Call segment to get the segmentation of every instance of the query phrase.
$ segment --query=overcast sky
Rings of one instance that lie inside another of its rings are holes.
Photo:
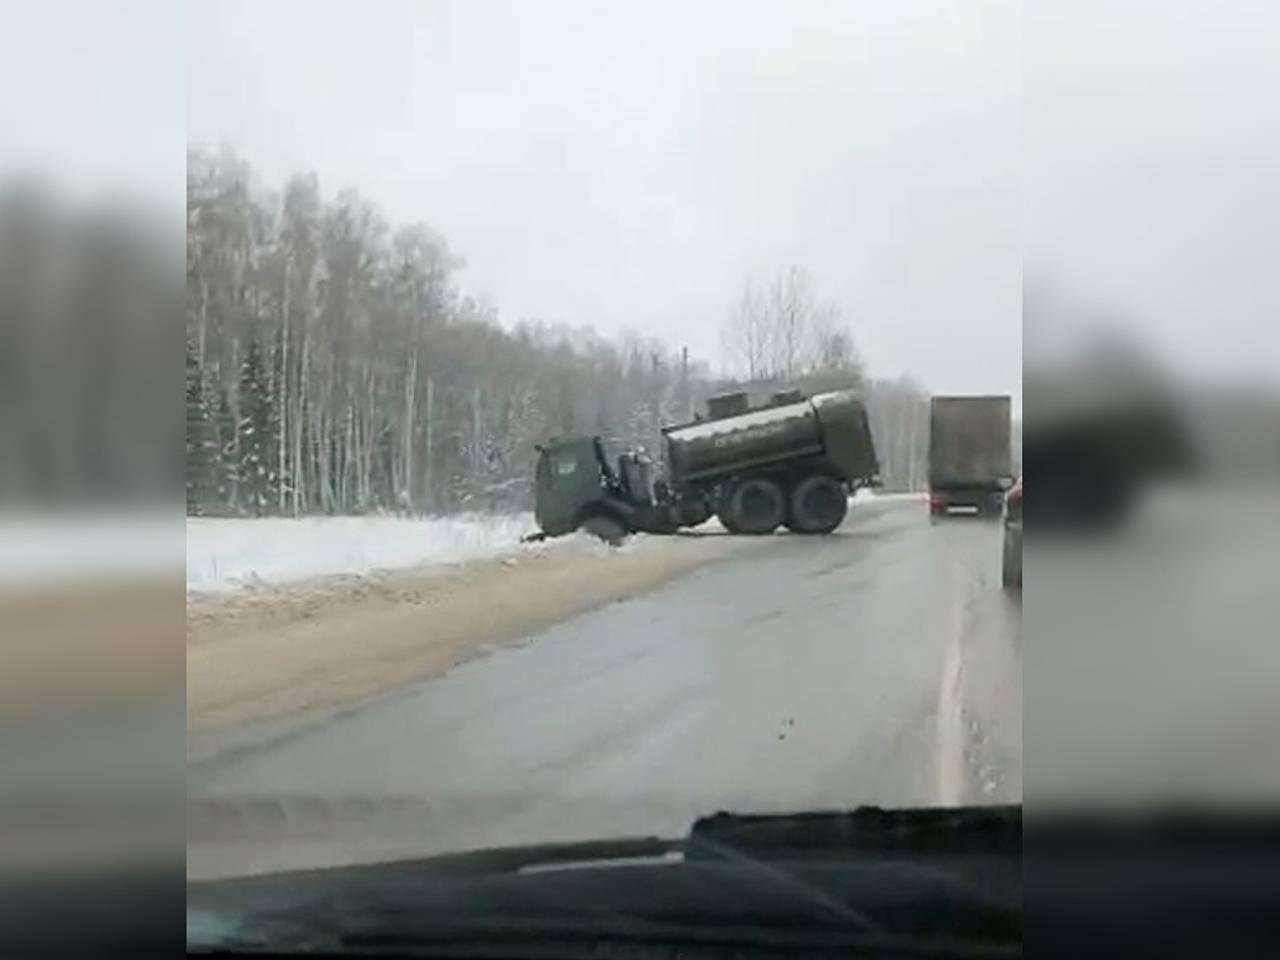
[[[355,185],[395,220],[434,223],[468,259],[467,289],[487,292],[509,322],[524,317],[651,331],[716,361],[719,325],[744,276],[795,261],[841,306],[875,374],[912,373],[934,390],[1015,390],[1020,386],[1022,264],[1083,301],[1101,304],[1185,366],[1280,375],[1280,194],[1275,173],[1280,152],[1280,3],[1269,0],[1167,4],[1164,0],[1007,2],[656,3],[448,2],[441,0],[218,2],[21,3],[21,41],[7,49],[0,93],[0,173],[34,169],[83,189],[123,183],[171,198],[181,214],[183,112],[190,140],[234,144],[270,184],[313,168],[329,192]]]
[[[0,30],[4,30],[0,66],[0,179],[38,176],[72,199],[141,198],[151,206],[173,203],[171,221],[182,230],[185,176],[183,71],[185,59],[183,6],[170,0],[120,0],[108,4],[90,0],[45,0],[0,2]]]
[[[232,144],[273,186],[298,170],[316,170],[326,193],[354,185],[396,222],[423,220],[440,229],[467,260],[463,287],[490,297],[506,322],[534,318],[653,333],[714,363],[720,360],[719,327],[744,278],[795,262],[809,271],[820,295],[838,302],[874,374],[910,373],[937,391],[1019,391],[1021,375],[1019,160],[1019,25],[1015,3],[937,2],[672,3],[460,2],[230,2],[219,0],[189,7],[188,136],[192,142]]]
[[[1025,264],[1029,279],[1047,280],[1066,298],[1097,306],[1123,327],[1137,331],[1141,343],[1186,370],[1213,377],[1265,376],[1280,381],[1280,36],[1280,4],[1273,0],[1236,0],[1169,3],[1165,0],[1073,0],[1069,3],[1028,3],[1024,17],[1024,207],[1026,214]],[[1028,327],[1028,356],[1042,336]]]

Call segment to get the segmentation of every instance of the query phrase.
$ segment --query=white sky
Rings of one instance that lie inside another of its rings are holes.
[[[821,294],[838,301],[876,375],[910,372],[937,391],[1020,391],[1022,263],[1083,301],[1102,304],[1187,368],[1280,375],[1277,155],[1280,151],[1280,3],[1269,0],[1169,4],[1160,0],[1099,0],[776,3],[593,3],[414,0],[232,2],[49,0],[5,6],[9,31],[0,86],[0,175],[34,171],[65,187],[173,197],[176,223],[183,195],[184,137],[236,145],[268,183],[314,168],[329,193],[349,184],[371,197],[394,222],[422,219],[440,228],[467,258],[466,288],[488,293],[508,321],[529,317],[648,331],[716,361],[719,325],[744,275],[794,261],[809,269]]]
[[[1280,379],[1280,69],[1280,4],[1274,0],[1171,2],[1159,0],[1060,0],[1027,5],[1024,17],[1024,158],[1025,262],[1028,278],[1046,279],[1066,298],[1094,305],[1137,336],[1139,343],[1195,376]],[[1042,334],[1029,329],[1027,347],[1039,349]]]
[[[109,4],[91,0],[49,0],[0,2],[0,178],[38,176],[72,199],[111,197],[142,201],[153,208],[185,197],[184,98],[184,5],[167,0],[121,0]],[[181,228],[185,221],[180,203],[172,208],[171,220]]]
[[[1011,2],[620,2],[377,0],[366,2],[201,2],[188,7],[187,135],[192,142],[231,144],[274,186],[296,171],[315,170],[327,194],[351,185],[372,199],[392,222],[423,220],[439,228],[467,261],[463,287],[490,296],[506,322],[535,317],[614,332],[627,326],[689,347],[696,357],[719,361],[719,325],[746,275],[795,262],[810,271],[820,296],[838,301],[873,374],[911,373],[936,391],[1021,391],[1021,223],[1018,202],[1020,116],[1018,4]]]

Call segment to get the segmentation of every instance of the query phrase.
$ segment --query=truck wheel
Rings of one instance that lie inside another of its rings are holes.
[[[1003,539],[1002,558],[1002,587],[1007,590],[1015,589],[1020,590],[1022,586],[1022,580],[1021,559],[1015,555],[1009,536],[1006,534]]]
[[[782,490],[776,482],[762,478],[747,479],[735,488],[728,497],[728,509],[720,519],[731,532],[753,535],[761,535],[773,532],[782,522],[785,512],[785,504]]]
[[[843,486],[832,477],[818,474],[802,479],[792,491],[790,499],[791,513],[791,529],[801,533],[827,534],[837,528],[847,515],[848,499]]]
[[[604,514],[594,514],[584,519],[580,524],[580,528],[612,546],[620,546],[624,541],[627,534],[626,528],[614,518]]]

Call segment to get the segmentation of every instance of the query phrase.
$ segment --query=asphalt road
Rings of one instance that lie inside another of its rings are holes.
[[[1028,707],[1025,719],[1025,794],[1028,806],[1190,804],[1272,806],[1280,796],[1280,591],[1280,500],[1274,488],[1196,486],[1151,490],[1123,525],[1102,531],[1047,532],[1030,545],[1024,559],[1028,588],[1027,634],[1035,650],[1024,671]]]
[[[210,876],[544,841],[628,835],[682,835],[694,817],[719,810],[774,811],[879,804],[898,806],[1017,801],[1022,795],[1021,600],[999,589],[1000,523],[963,517],[931,522],[920,500],[884,500],[856,505],[840,532],[821,538],[780,535],[647,593],[569,620],[498,653],[314,727],[275,737],[265,730],[257,743],[190,768],[189,874]],[[591,567],[585,564],[580,589],[591,590]]]

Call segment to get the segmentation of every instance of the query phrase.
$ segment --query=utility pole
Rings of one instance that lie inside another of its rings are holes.
[[[663,388],[660,375],[661,371],[661,365],[658,354],[654,351],[651,355],[653,389],[651,410],[652,414],[652,428],[649,446],[656,450],[660,444],[661,430],[661,407]]]
[[[688,347],[683,345],[681,353],[680,396],[680,418],[682,422],[686,422],[692,418],[692,409],[688,375]]]

